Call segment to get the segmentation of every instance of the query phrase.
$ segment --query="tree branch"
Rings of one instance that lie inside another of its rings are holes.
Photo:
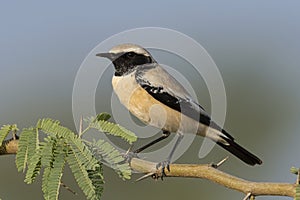
[[[284,196],[295,197],[296,189],[297,184],[285,183],[259,182],[248,181],[231,175],[221,171],[209,164],[197,165],[199,164],[170,164],[170,172],[166,170],[165,172],[167,177],[178,177],[195,178],[199,178],[206,179],[231,189],[236,190],[245,194],[249,196],[260,196],[264,195],[277,196]],[[130,162],[131,169],[137,172],[146,174],[145,178],[146,177],[151,176],[157,178],[162,176],[160,169],[156,169],[156,163],[136,158],[132,158]],[[0,155],[12,154],[16,154],[18,147],[18,139],[12,139],[14,138],[4,141],[0,147]]]
[[[201,178],[209,180],[218,184],[234,190],[240,191],[246,195],[249,193],[253,196],[269,195],[272,196],[285,196],[294,197],[295,195],[296,184],[284,183],[257,182],[248,181],[231,175],[223,172],[213,167],[209,164],[204,165],[188,164],[170,164],[170,172],[166,170],[165,171],[167,177],[178,177],[197,178]],[[156,163],[151,162],[135,158],[131,159],[131,168],[136,171],[147,174],[153,174],[156,178],[161,176],[161,170],[156,170]]]

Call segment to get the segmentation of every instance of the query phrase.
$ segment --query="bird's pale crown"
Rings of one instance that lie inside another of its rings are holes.
[[[140,46],[139,45],[131,44],[121,44],[116,46],[115,46],[108,52],[111,53],[117,54],[121,53],[134,52],[138,54],[143,54],[141,55],[149,56],[151,57],[150,53],[146,50]]]

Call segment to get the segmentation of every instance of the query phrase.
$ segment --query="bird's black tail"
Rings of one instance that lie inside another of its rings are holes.
[[[218,146],[219,145],[246,163],[253,166],[253,165],[258,164],[262,164],[262,162],[259,158],[248,151],[238,144],[231,138],[224,137],[220,136],[229,144],[225,144],[221,142],[217,142]]]

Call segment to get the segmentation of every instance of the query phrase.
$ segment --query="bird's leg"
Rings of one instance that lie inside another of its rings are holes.
[[[162,169],[162,178],[161,176],[162,180],[165,175],[166,177],[165,170],[166,167],[169,172],[170,170],[170,162],[176,149],[181,141],[183,137],[183,135],[179,133],[178,132],[178,137],[166,161],[161,162],[156,165],[157,170],[160,166]]]
[[[134,151],[135,154],[139,153],[144,150],[153,145],[167,138],[170,134],[170,132],[168,131],[163,131],[163,132],[162,136],[156,139],[145,145]]]
[[[143,146],[132,152],[130,151],[131,147],[125,154],[124,157],[126,162],[130,162],[133,157],[137,157],[137,154],[141,152],[151,146],[167,138],[170,134],[170,132],[168,131],[163,131],[163,132],[162,136],[154,140]]]

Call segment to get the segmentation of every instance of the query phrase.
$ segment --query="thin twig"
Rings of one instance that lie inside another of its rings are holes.
[[[62,182],[60,183],[62,187],[63,187],[68,191],[75,195],[77,195],[77,193],[69,187]]]
[[[16,136],[17,132],[15,129],[12,133],[12,139],[15,140],[17,139],[17,134]]]
[[[243,199],[244,200],[248,200],[251,196],[252,194],[250,192],[248,193],[247,194]]]
[[[220,161],[216,164],[211,164],[211,166],[215,168],[219,168],[224,162],[225,164],[225,161],[227,161],[229,157],[228,155],[227,157],[226,157]]]
[[[79,133],[78,134],[80,138],[82,134],[83,129],[82,131],[83,125],[82,127],[83,123],[83,118],[81,115],[79,125]]]
[[[152,176],[156,174],[153,172],[149,172],[151,173],[148,173],[141,177],[136,180],[136,182],[138,182],[145,179],[149,177],[154,177]]]

